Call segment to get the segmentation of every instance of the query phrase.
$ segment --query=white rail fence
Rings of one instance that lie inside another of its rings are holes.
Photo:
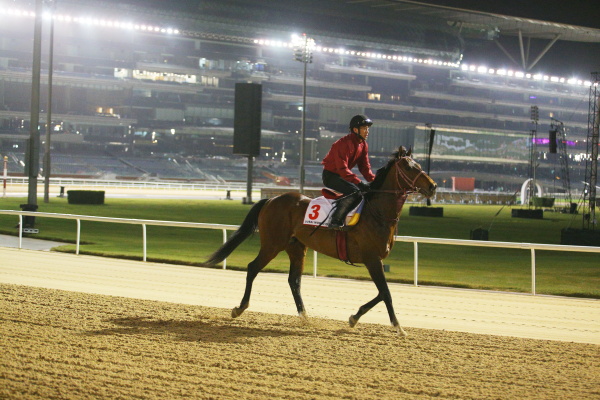
[[[76,187],[105,188],[151,189],[188,190],[211,190],[215,191],[230,190],[246,190],[247,186],[246,182],[207,182],[187,183],[171,181],[153,181],[131,180],[113,180],[91,179],[69,178],[50,178],[50,185]],[[7,181],[9,185],[28,185],[28,177],[8,177]],[[265,184],[255,183],[253,187],[260,188]]]
[[[147,236],[146,229],[147,225],[187,228],[222,230],[224,243],[227,239],[227,230],[237,230],[240,226],[234,225],[152,220],[116,218],[67,214],[21,211],[11,210],[0,210],[0,214],[15,215],[19,216],[19,249],[22,248],[23,228],[23,216],[28,216],[76,220],[76,254],[79,254],[81,233],[81,221],[90,221],[141,225],[143,244],[142,249],[143,261],[147,261]],[[419,260],[419,243],[430,244],[466,246],[516,249],[529,250],[531,255],[531,294],[536,295],[536,250],[596,253],[600,253],[600,247],[544,244],[469,240],[434,238],[406,236],[394,236],[396,242],[412,242],[414,247],[414,286],[418,286]],[[313,251],[313,276],[317,277],[317,252]],[[222,264],[222,268],[226,270],[226,259]]]

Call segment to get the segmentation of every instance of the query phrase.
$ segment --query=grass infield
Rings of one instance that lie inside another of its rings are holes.
[[[419,284],[524,292],[531,290],[531,254],[528,250],[419,244]],[[496,241],[560,244],[560,229],[567,227],[580,228],[582,216],[547,212],[543,220],[512,218],[510,207],[486,205],[444,205],[444,218],[409,216],[407,203],[398,224],[398,235],[461,239],[469,239],[470,231],[477,228],[489,229],[489,239]],[[69,205],[66,198],[53,198],[50,203],[39,202],[39,211],[44,212],[127,218],[213,223],[240,225],[250,207],[234,201],[209,200],[107,199],[104,205]],[[600,298],[600,254],[536,250],[536,292],[545,294]],[[198,265],[222,244],[222,232],[217,230],[147,226],[147,256],[150,261]],[[142,259],[142,226],[82,221],[80,253],[110,257]],[[413,283],[413,244],[397,242],[389,257],[383,262],[391,267],[386,275],[391,282]],[[76,238],[76,221],[36,217],[36,226],[41,232],[30,237],[75,243]],[[318,274],[324,276],[369,279],[366,268],[350,266],[338,260],[318,255]],[[227,260],[227,269],[243,269],[256,256],[260,239],[255,235],[242,244]],[[268,272],[288,272],[287,254],[282,253],[265,268]],[[15,216],[0,215],[0,233],[16,234],[15,226],[18,222]],[[19,210],[26,199],[14,198],[0,198],[0,209]],[[304,273],[312,274],[312,251],[309,250]],[[75,253],[75,244],[66,244],[53,250]]]

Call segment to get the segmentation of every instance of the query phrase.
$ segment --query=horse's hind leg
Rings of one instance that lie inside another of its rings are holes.
[[[245,291],[239,307],[232,308],[232,318],[235,318],[241,315],[249,306],[250,297],[254,280],[258,274],[279,252],[279,251],[267,253],[261,248],[257,257],[247,265],[247,271]]]
[[[301,280],[304,267],[304,262],[307,248],[306,246],[293,237],[286,248],[290,261],[290,268],[288,280],[289,285],[296,305],[299,316],[306,319],[306,313],[301,295]]]
[[[365,304],[361,306],[356,314],[350,316],[349,321],[349,323],[350,327],[354,327],[358,322],[359,319],[376,305],[381,301],[381,299],[380,295],[377,295],[374,299]]]

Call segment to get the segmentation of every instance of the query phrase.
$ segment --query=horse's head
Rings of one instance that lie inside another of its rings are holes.
[[[396,184],[408,192],[417,192],[429,198],[434,195],[438,185],[424,172],[420,164],[415,161],[411,156],[413,150],[409,149],[408,152],[405,147],[401,146],[395,154],[394,152],[394,163],[396,170]]]

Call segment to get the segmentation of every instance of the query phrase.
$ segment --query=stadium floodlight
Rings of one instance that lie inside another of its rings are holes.
[[[555,76],[545,75],[541,73],[532,74],[521,71],[515,71],[502,68],[495,69],[482,66],[471,65],[464,63],[460,64],[459,66],[449,63],[448,66],[461,68],[459,69],[466,72],[474,72],[484,74],[486,73],[531,80],[538,81],[547,81],[555,83],[574,85],[588,87],[593,84],[589,81],[584,81],[575,77],[569,78]],[[432,63],[427,61],[426,64],[431,64],[436,65],[435,61]],[[413,62],[412,58],[409,62]]]
[[[160,33],[171,35],[179,35],[180,31],[176,28],[155,26],[147,24],[135,24],[131,22],[103,19],[104,18],[85,16],[73,16],[62,14],[44,12],[41,17],[46,20],[52,19],[62,23],[75,23],[83,25],[96,26],[104,28],[135,30],[139,30],[147,32]],[[31,18],[35,18],[35,12],[18,9],[0,7],[0,15],[7,15],[12,17]]]

